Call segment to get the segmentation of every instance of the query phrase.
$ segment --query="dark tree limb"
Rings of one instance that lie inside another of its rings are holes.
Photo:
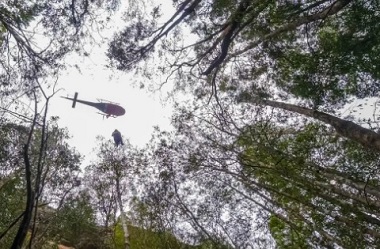
[[[363,127],[351,121],[348,121],[329,114],[312,109],[291,104],[252,97],[247,96],[246,100],[243,95],[242,97],[244,98],[239,101],[246,102],[256,104],[261,104],[285,110],[303,115],[312,118],[316,119],[324,123],[332,126],[338,134],[342,136],[357,142],[367,148],[380,152],[380,134],[372,130]]]
[[[11,247],[11,249],[20,249],[23,245],[32,216],[33,209],[34,205],[34,193],[32,189],[31,174],[31,167],[29,158],[28,153],[28,149],[29,145],[27,143],[25,146],[24,144],[23,152],[25,167],[26,189],[27,187],[27,198],[26,205],[24,213],[23,218],[20,225]]]
[[[233,18],[232,18],[231,22],[228,26],[223,33],[223,40],[221,46],[221,51],[219,55],[211,64],[202,74],[207,75],[211,73],[213,69],[214,69],[222,63],[227,56],[228,54],[228,50],[233,40],[233,37],[236,36],[236,30],[239,29],[240,24],[241,26],[241,21],[243,18],[247,13],[246,12],[249,6],[251,1],[245,0],[244,0],[240,2],[240,3]]]
[[[194,0],[194,1],[190,4],[191,1],[192,0],[188,0],[183,4],[182,4],[179,10],[174,14],[170,20],[163,25],[158,35],[154,37],[152,41],[150,42],[145,46],[140,49],[142,55],[151,50],[155,45],[162,37],[166,35],[175,27],[180,23],[188,16],[192,13],[201,1],[202,0]],[[182,13],[175,21],[175,17],[179,15],[181,11]],[[191,4],[190,6],[186,8],[187,5]],[[171,24],[169,23],[174,22]],[[165,27],[168,26],[167,28]]]
[[[22,212],[8,227],[0,234],[0,240],[8,233],[10,229],[12,229],[13,226],[16,225],[19,220],[24,216],[25,212],[26,211]]]

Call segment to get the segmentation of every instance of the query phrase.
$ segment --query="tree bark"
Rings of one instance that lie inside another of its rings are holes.
[[[316,119],[332,126],[336,131],[340,135],[347,138],[357,142],[367,148],[380,152],[380,135],[372,130],[368,129],[356,124],[353,122],[342,119],[326,113],[303,107],[291,104],[280,102],[262,99],[251,97],[248,101],[245,98],[244,102],[249,102],[255,104],[262,104],[273,107],[301,114],[302,115]]]
[[[24,213],[23,218],[20,225],[12,244],[11,249],[18,249],[22,248],[22,246],[26,237],[29,226],[31,221],[33,209],[34,207],[34,197],[35,195],[32,189],[31,174],[31,167],[29,158],[28,153],[28,145],[25,145],[24,148],[23,152],[25,167],[25,176],[26,180],[27,196],[26,205]]]
[[[120,212],[121,222],[124,234],[125,245],[125,249],[129,249],[130,247],[129,237],[129,233],[127,225],[127,219],[124,212],[121,195],[120,183],[120,179],[118,177],[116,180],[116,184],[117,200]]]

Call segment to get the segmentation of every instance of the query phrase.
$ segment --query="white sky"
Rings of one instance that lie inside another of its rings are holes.
[[[110,72],[98,65],[94,65],[94,67],[82,71],[82,75],[77,71],[71,71],[59,78],[58,87],[64,87],[65,91],[61,91],[59,95],[67,95],[73,96],[74,92],[79,92],[78,99],[97,102],[97,98],[105,99],[119,104],[126,109],[126,115],[115,118],[104,118],[99,114],[97,109],[89,106],[78,103],[74,109],[71,107],[72,103],[71,101],[61,98],[57,95],[52,100],[49,112],[50,115],[55,115],[60,117],[59,125],[62,127],[67,127],[72,137],[70,145],[76,147],[79,152],[86,156],[86,162],[96,144],[96,136],[101,135],[112,140],[111,133],[117,128],[122,134],[124,138],[128,138],[133,145],[143,146],[150,138],[153,130],[153,126],[157,125],[165,129],[170,128],[170,122],[171,110],[170,106],[162,106],[159,96],[153,96],[142,89],[135,88],[130,85],[132,78],[128,75],[123,75],[117,78],[109,79]]]
[[[60,127],[67,127],[71,136],[70,145],[76,148],[81,154],[85,156],[84,166],[97,156],[92,152],[96,145],[96,136],[101,135],[108,139],[112,140],[112,133],[116,128],[120,131],[124,139],[129,139],[132,145],[141,147],[147,143],[151,137],[154,126],[159,126],[164,130],[171,129],[170,121],[172,110],[170,103],[164,104],[160,97],[165,94],[159,92],[153,93],[133,85],[136,76],[122,72],[106,68],[108,61],[105,54],[108,47],[106,42],[102,47],[93,47],[89,57],[80,57],[73,55],[65,60],[72,64],[78,64],[80,71],[72,67],[62,73],[58,80],[57,88],[64,88],[51,101],[49,109],[49,116],[60,116],[59,123]],[[115,118],[105,118],[97,113],[98,109],[78,103],[73,110],[71,101],[58,97],[65,96],[73,97],[75,92],[78,92],[78,99],[97,102],[97,99],[103,99],[120,104],[126,111],[126,115]],[[124,25],[120,18],[122,14],[120,11],[114,18],[116,25],[111,27],[119,26],[123,27]],[[109,40],[112,39],[112,35],[115,30],[109,29],[102,34]],[[170,15],[172,11],[166,7],[165,14]]]

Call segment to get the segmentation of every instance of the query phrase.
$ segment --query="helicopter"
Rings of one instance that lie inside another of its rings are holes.
[[[92,102],[78,99],[78,92],[75,92],[74,97],[74,98],[67,97],[61,96],[61,98],[67,99],[73,101],[72,106],[72,108],[75,108],[77,102],[90,106],[94,107],[101,111],[101,114],[99,111],[98,113],[108,118],[110,117],[114,117],[121,116],[125,114],[125,109],[118,104],[104,100],[100,99],[98,101],[100,102]]]

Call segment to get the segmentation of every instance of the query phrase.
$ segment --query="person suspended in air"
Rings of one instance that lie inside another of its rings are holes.
[[[121,134],[116,128],[115,130],[112,134],[113,138],[114,138],[115,146],[118,147],[120,145],[124,145],[124,143],[123,143]]]

